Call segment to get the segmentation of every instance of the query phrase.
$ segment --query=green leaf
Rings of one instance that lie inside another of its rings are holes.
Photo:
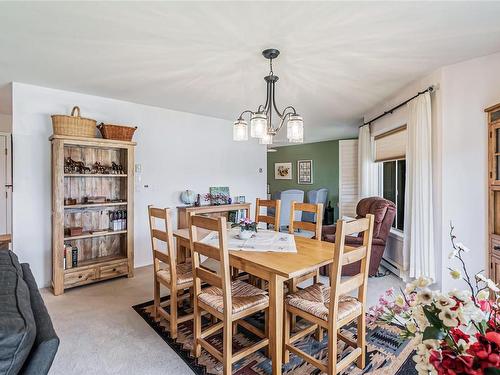
[[[439,329],[443,327],[443,325],[437,314],[431,312],[427,307],[423,307],[423,310],[425,315],[431,326],[433,326]]]
[[[484,372],[485,375],[500,375],[500,369],[491,367],[485,369]]]
[[[446,333],[435,327],[430,326],[425,329],[423,335],[423,340],[432,339],[438,340],[442,340],[446,335]]]

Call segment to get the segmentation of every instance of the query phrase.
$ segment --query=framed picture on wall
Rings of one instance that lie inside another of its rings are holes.
[[[313,184],[313,164],[312,160],[299,160],[297,163],[297,174],[298,184]]]
[[[291,180],[292,178],[292,164],[291,162],[288,162],[284,163],[275,163],[275,179],[278,180]]]

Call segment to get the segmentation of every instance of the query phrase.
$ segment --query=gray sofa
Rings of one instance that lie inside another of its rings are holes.
[[[20,264],[15,254],[8,250],[0,250],[0,374],[13,375],[17,374],[32,375],[47,374],[55,357],[59,344],[59,340],[54,329],[49,315],[28,264]]]

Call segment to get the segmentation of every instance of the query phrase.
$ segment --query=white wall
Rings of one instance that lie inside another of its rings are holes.
[[[444,67],[442,73],[443,140],[442,145],[443,164],[442,175],[442,209],[443,213],[442,224],[443,263],[449,262],[447,257],[451,247],[448,232],[450,220],[455,226],[456,234],[462,242],[472,250],[466,257],[467,264],[471,267],[471,274],[488,268],[486,254],[488,244],[487,235],[487,153],[487,119],[483,109],[500,102],[500,53],[487,56]],[[445,269],[443,287],[450,288],[453,282]]]
[[[39,286],[48,286],[51,278],[51,199],[50,144],[48,139],[52,132],[50,114],[69,113],[73,105],[79,105],[84,116],[105,122],[135,125],[139,127],[134,138],[137,142],[136,163],[142,164],[142,182],[136,185],[135,206],[135,267],[151,264],[151,253],[147,220],[147,204],[174,207],[181,204],[178,197],[181,191],[188,188],[202,194],[207,192],[210,186],[229,186],[232,195],[245,195],[249,202],[266,195],[266,148],[254,142],[232,142],[231,121],[174,111],[105,98],[23,84],[13,83],[14,192],[13,197],[13,248],[22,261],[30,263]]]

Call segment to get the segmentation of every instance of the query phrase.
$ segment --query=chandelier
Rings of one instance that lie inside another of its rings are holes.
[[[248,123],[244,120],[243,116],[248,115],[250,119],[250,136],[254,138],[258,138],[260,144],[272,144],[274,136],[279,132],[286,122],[287,126],[287,138],[290,143],[303,143],[303,118],[298,114],[293,106],[286,106],[281,113],[278,109],[275,100],[275,85],[278,80],[278,76],[274,75],[272,63],[273,59],[277,58],[280,52],[276,49],[266,49],[262,53],[265,58],[269,59],[270,67],[270,72],[268,76],[264,77],[267,86],[266,101],[264,105],[259,105],[257,111],[246,110],[241,113],[238,119],[234,122],[233,129],[233,141],[244,141],[248,140]],[[276,121],[276,125],[272,124]],[[273,116],[273,109],[275,113]]]

